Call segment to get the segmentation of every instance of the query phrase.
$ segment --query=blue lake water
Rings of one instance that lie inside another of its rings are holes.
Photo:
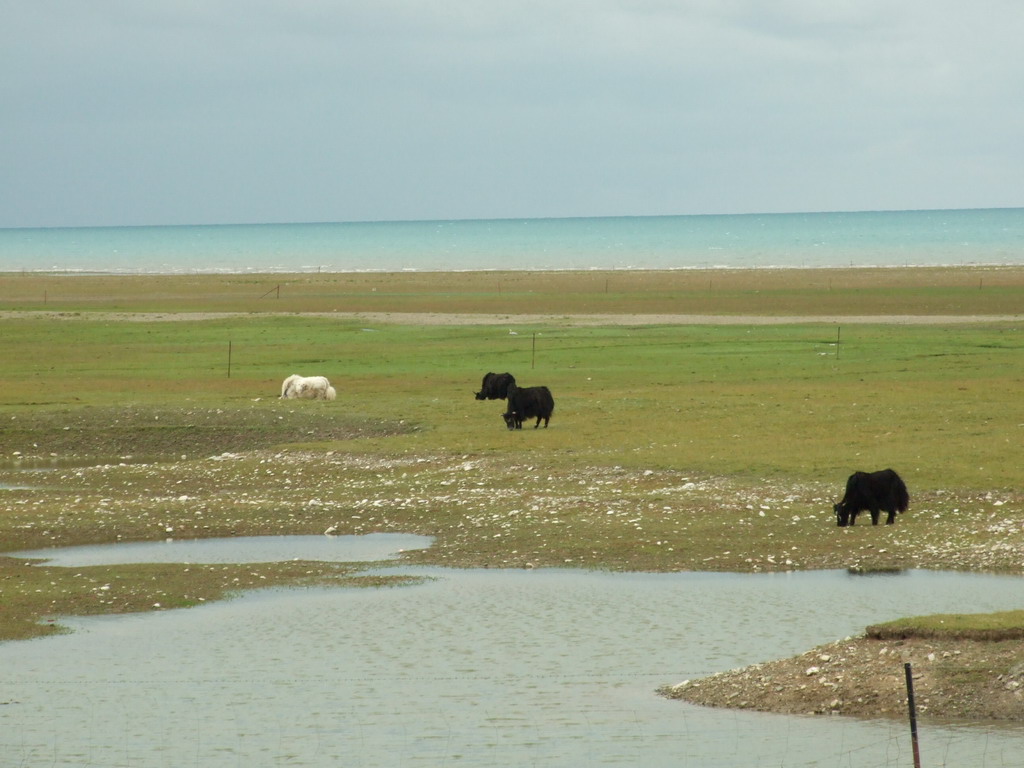
[[[395,565],[376,572],[429,577],[421,583],[403,587],[268,590],[188,610],[67,621],[74,634],[0,645],[0,765],[82,766],[423,766],[654,767],[912,766],[909,729],[905,721],[861,721],[839,717],[790,717],[696,707],[657,696],[657,687],[765,660],[787,657],[862,631],[867,624],[910,614],[1018,609],[1024,599],[1024,578],[914,571],[866,578],[839,571],[771,574],[619,574],[565,570],[453,570]],[[1024,766],[1024,727],[953,727],[921,720],[920,731],[924,766],[969,765],[975,768]]]
[[[1024,264],[1024,208],[1002,209],[539,219],[88,228],[0,229],[0,272],[45,271],[137,274],[439,270],[649,269],[939,265]]]

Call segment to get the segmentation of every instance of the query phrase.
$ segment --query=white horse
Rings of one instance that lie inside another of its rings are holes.
[[[318,399],[333,401],[336,397],[336,390],[329,382],[327,378],[322,376],[305,377],[293,374],[285,379],[282,384],[281,397],[291,399],[295,398]]]

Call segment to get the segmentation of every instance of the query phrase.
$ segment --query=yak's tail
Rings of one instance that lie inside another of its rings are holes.
[[[908,509],[909,503],[909,496],[907,488],[903,480],[897,475],[895,475],[894,487],[894,491],[897,510],[902,513]]]
[[[283,381],[282,385],[281,398],[286,398],[290,396],[293,390],[295,381],[300,378],[297,374],[292,374]]]
[[[336,389],[332,386],[328,385],[325,391],[325,399],[329,401],[335,400],[336,396]],[[904,493],[905,495],[905,488]]]

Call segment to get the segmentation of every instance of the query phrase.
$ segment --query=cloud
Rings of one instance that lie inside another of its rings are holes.
[[[1019,205],[1024,109],[1015,95],[1024,68],[1014,46],[1024,32],[1024,13],[1016,3],[985,0],[969,8],[947,1],[876,2],[713,0],[471,3],[361,2],[72,2],[8,3],[0,36],[1,161],[0,225],[156,223],[687,213],[852,208]]]

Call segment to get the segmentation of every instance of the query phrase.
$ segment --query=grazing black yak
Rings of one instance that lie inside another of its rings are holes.
[[[482,382],[481,390],[474,395],[477,400],[494,399],[506,399],[509,387],[515,386],[515,378],[509,373],[497,373],[489,372],[484,375]]]
[[[848,478],[844,498],[833,507],[837,517],[837,525],[841,527],[854,525],[858,513],[864,510],[870,511],[873,526],[878,524],[880,510],[888,513],[886,524],[893,524],[897,512],[905,512],[909,504],[909,495],[904,482],[894,470],[886,469],[869,473],[857,471]]]
[[[536,418],[535,429],[539,426],[542,418],[546,429],[554,408],[554,400],[547,386],[540,386],[520,388],[513,384],[507,391],[508,405],[508,410],[503,416],[508,429],[521,429],[523,421],[530,418]]]

